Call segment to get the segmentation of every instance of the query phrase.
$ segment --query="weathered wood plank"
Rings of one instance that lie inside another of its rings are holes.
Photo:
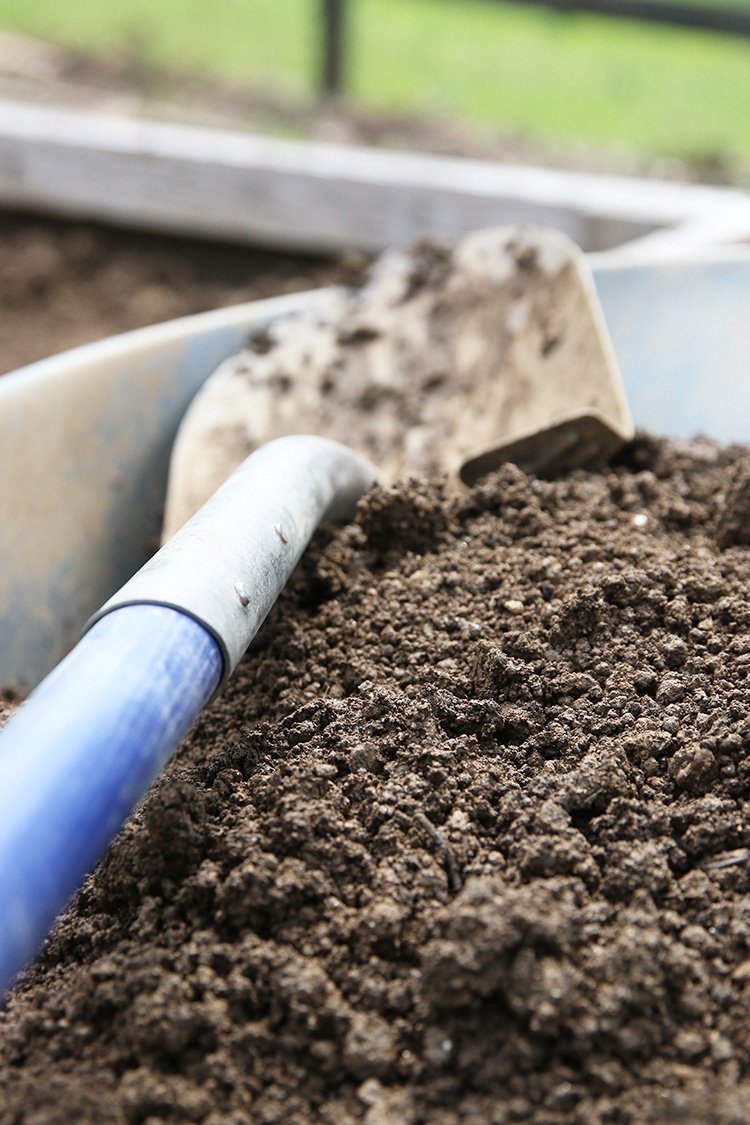
[[[0,102],[0,206],[37,210],[171,232],[236,240],[285,249],[330,252],[352,247],[371,252],[427,234],[454,236],[476,227],[526,221],[558,227],[586,249],[604,249],[663,227],[672,227],[746,198],[740,193],[722,189],[602,176],[328,144],[279,140],[252,134],[161,123],[82,111]]]

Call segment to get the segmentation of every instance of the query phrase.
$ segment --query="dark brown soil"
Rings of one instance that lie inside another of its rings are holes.
[[[363,261],[356,255],[335,263],[195,240],[187,240],[97,226],[2,213],[0,223],[0,373],[63,350],[116,333],[184,315],[282,293],[352,280],[361,272]]]
[[[678,447],[641,436],[610,471],[545,483],[508,466],[457,501],[421,484],[371,493],[353,526],[318,540],[234,680],[206,714],[169,771],[87,884],[0,1017],[0,1120],[4,1123],[326,1123],[687,1122],[741,1123],[750,1120],[750,765],[747,760],[750,652],[749,453],[700,443]]]

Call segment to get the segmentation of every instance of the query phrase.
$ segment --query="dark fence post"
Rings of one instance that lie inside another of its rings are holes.
[[[321,0],[322,8],[322,49],[321,88],[324,95],[331,97],[339,95],[343,88],[345,59],[344,55],[345,43],[345,12],[346,0]]]

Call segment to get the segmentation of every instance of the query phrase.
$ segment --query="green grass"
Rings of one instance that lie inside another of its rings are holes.
[[[563,144],[601,144],[691,159],[719,158],[750,167],[750,40],[583,16],[570,17],[479,0],[351,0],[352,28],[349,80],[352,101],[369,109],[440,114]],[[299,96],[312,90],[317,66],[317,0],[119,0],[110,6],[95,0],[0,0],[0,26],[44,37],[85,50],[141,54],[147,67],[178,66],[236,82],[268,83]]]
[[[653,152],[693,157],[717,153],[750,161],[750,40],[585,16],[567,17],[543,10],[522,10],[498,4],[462,3],[451,0],[360,0],[359,27],[362,42],[367,36],[369,51],[359,50],[353,88],[366,103],[423,109],[428,106],[486,123],[503,124],[536,137],[623,145]],[[384,59],[389,63],[382,80],[379,75]]]

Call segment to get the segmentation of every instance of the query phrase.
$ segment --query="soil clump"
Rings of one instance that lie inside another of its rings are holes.
[[[507,465],[462,496],[447,496],[439,483],[413,482],[369,493],[351,527],[321,533],[234,679],[202,717],[175,760],[71,906],[0,1014],[0,1120],[6,1125],[62,1123],[398,1123],[741,1122],[750,1119],[750,765],[747,761],[750,652],[747,450],[700,441],[675,444],[640,435],[607,471],[542,481]]]

